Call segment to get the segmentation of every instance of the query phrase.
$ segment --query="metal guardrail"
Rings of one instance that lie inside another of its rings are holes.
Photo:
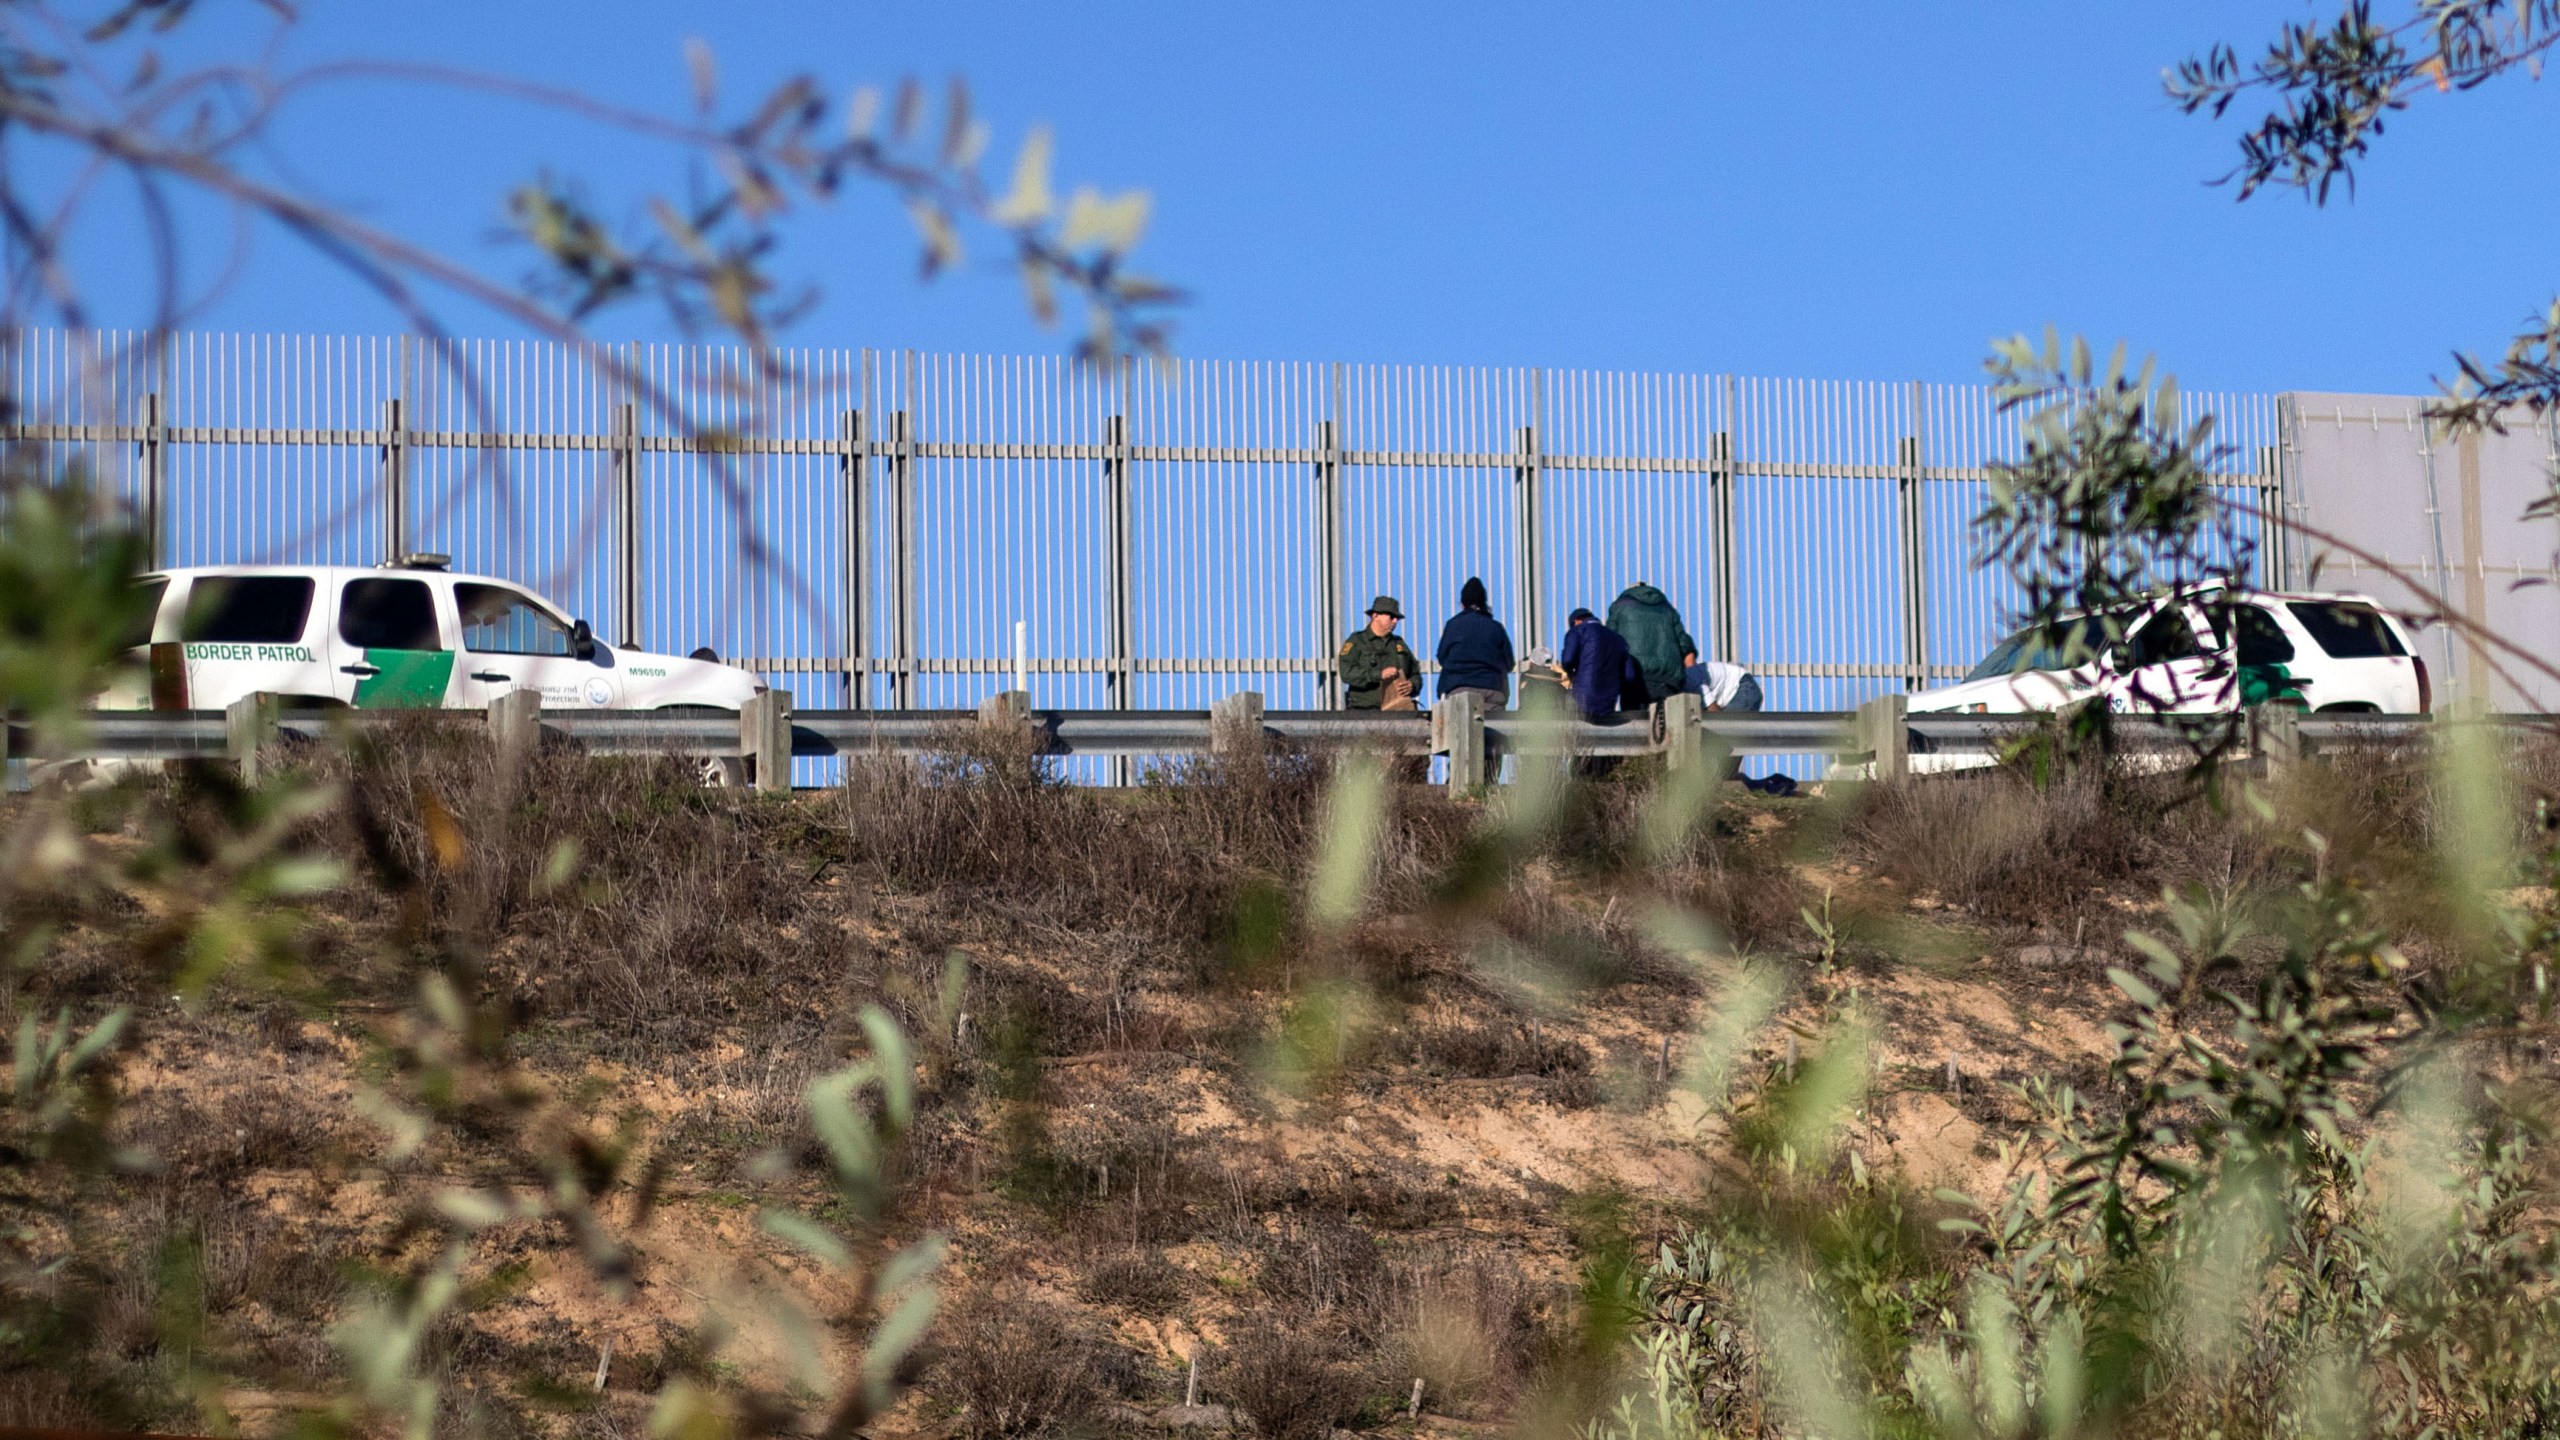
[[[761,695],[739,714],[541,710],[530,693],[518,692],[490,705],[486,722],[500,745],[532,745],[548,738],[596,755],[665,754],[755,760],[761,788],[788,788],[791,758],[952,752],[989,727],[1012,727],[1036,754],[1055,756],[1157,756],[1222,752],[1250,743],[1352,748],[1405,757],[1448,755],[1451,785],[1467,789],[1486,783],[1502,755],[1663,756],[1675,766],[1718,749],[1732,756],[1830,754],[1884,778],[1910,773],[1912,756],[1986,756],[2019,734],[2033,717],[1986,714],[1906,714],[1901,696],[1884,696],[1853,712],[1708,713],[1693,696],[1679,696],[1614,724],[1480,710],[1465,695],[1443,703],[1435,713],[1264,710],[1258,694],[1244,691],[1208,710],[1031,710],[1019,692],[992,698],[977,709],[793,711],[782,692]],[[358,732],[418,724],[419,711],[285,710],[274,696],[252,696],[223,711],[86,713],[75,735],[38,737],[21,721],[6,725],[7,754],[55,759],[232,760],[254,771],[260,750],[279,741],[332,742]],[[2116,743],[2131,750],[2174,751],[2241,724],[2250,751],[2282,762],[2324,743],[2406,741],[2424,736],[2437,721],[2428,715],[2311,714],[2274,709],[2247,713],[2114,717]],[[2560,717],[2516,714],[2482,717],[2511,728],[2560,730]]]

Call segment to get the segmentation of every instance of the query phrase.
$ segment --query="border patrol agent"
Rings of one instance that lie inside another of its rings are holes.
[[[1395,596],[1379,595],[1370,604],[1366,625],[1345,639],[1338,652],[1338,674],[1345,691],[1347,709],[1376,710],[1387,708],[1390,700],[1403,702],[1393,708],[1411,708],[1412,697],[1419,693],[1420,665],[1412,649],[1394,630],[1404,615]]]

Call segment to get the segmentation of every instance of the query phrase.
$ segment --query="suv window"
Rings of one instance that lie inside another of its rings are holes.
[[[2200,653],[2199,645],[2182,607],[2174,606],[2156,616],[2139,630],[2130,644],[2129,658],[2131,666],[2140,667],[2194,657]]]
[[[252,644],[287,644],[301,640],[314,596],[315,582],[307,576],[221,576],[199,576],[192,585],[180,635],[183,641]]]
[[[359,648],[435,652],[445,649],[436,623],[430,586],[422,580],[391,578],[364,578],[347,582],[342,595],[339,629],[340,639]]]
[[[2263,608],[2253,604],[2241,604],[2233,607],[2232,618],[2237,634],[2236,663],[2243,666],[2286,664],[2295,658],[2295,647],[2277,620]]]
[[[2043,626],[2025,628],[2002,641],[1965,677],[1968,681],[2007,676],[2033,671],[2065,670],[2097,658],[2109,642],[2118,616],[2095,615],[2064,619],[2055,623],[2056,634],[2049,634]]]
[[[137,583],[133,602],[135,608],[120,639],[122,648],[129,650],[142,648],[150,644],[157,616],[170,582],[167,576],[151,576]]]
[[[2407,653],[2388,623],[2373,607],[2361,604],[2334,602],[2298,601],[2287,604],[2290,611],[2325,652],[2338,659],[2397,657]]]
[[[463,582],[455,586],[462,627],[462,648],[481,653],[568,657],[572,652],[570,631],[523,593],[497,586]]]

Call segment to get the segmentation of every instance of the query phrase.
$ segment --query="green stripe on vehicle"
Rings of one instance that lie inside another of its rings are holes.
[[[443,705],[455,660],[451,651],[419,651],[375,648],[364,651],[364,663],[378,668],[378,673],[360,678],[353,701],[360,708],[433,708]]]

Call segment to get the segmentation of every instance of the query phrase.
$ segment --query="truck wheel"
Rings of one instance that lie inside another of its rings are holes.
[[[696,756],[695,765],[699,783],[706,788],[744,789],[752,785],[753,769],[751,758],[742,756]],[[707,705],[674,705],[662,707],[654,713],[671,716],[722,717],[735,723],[738,712]]]

